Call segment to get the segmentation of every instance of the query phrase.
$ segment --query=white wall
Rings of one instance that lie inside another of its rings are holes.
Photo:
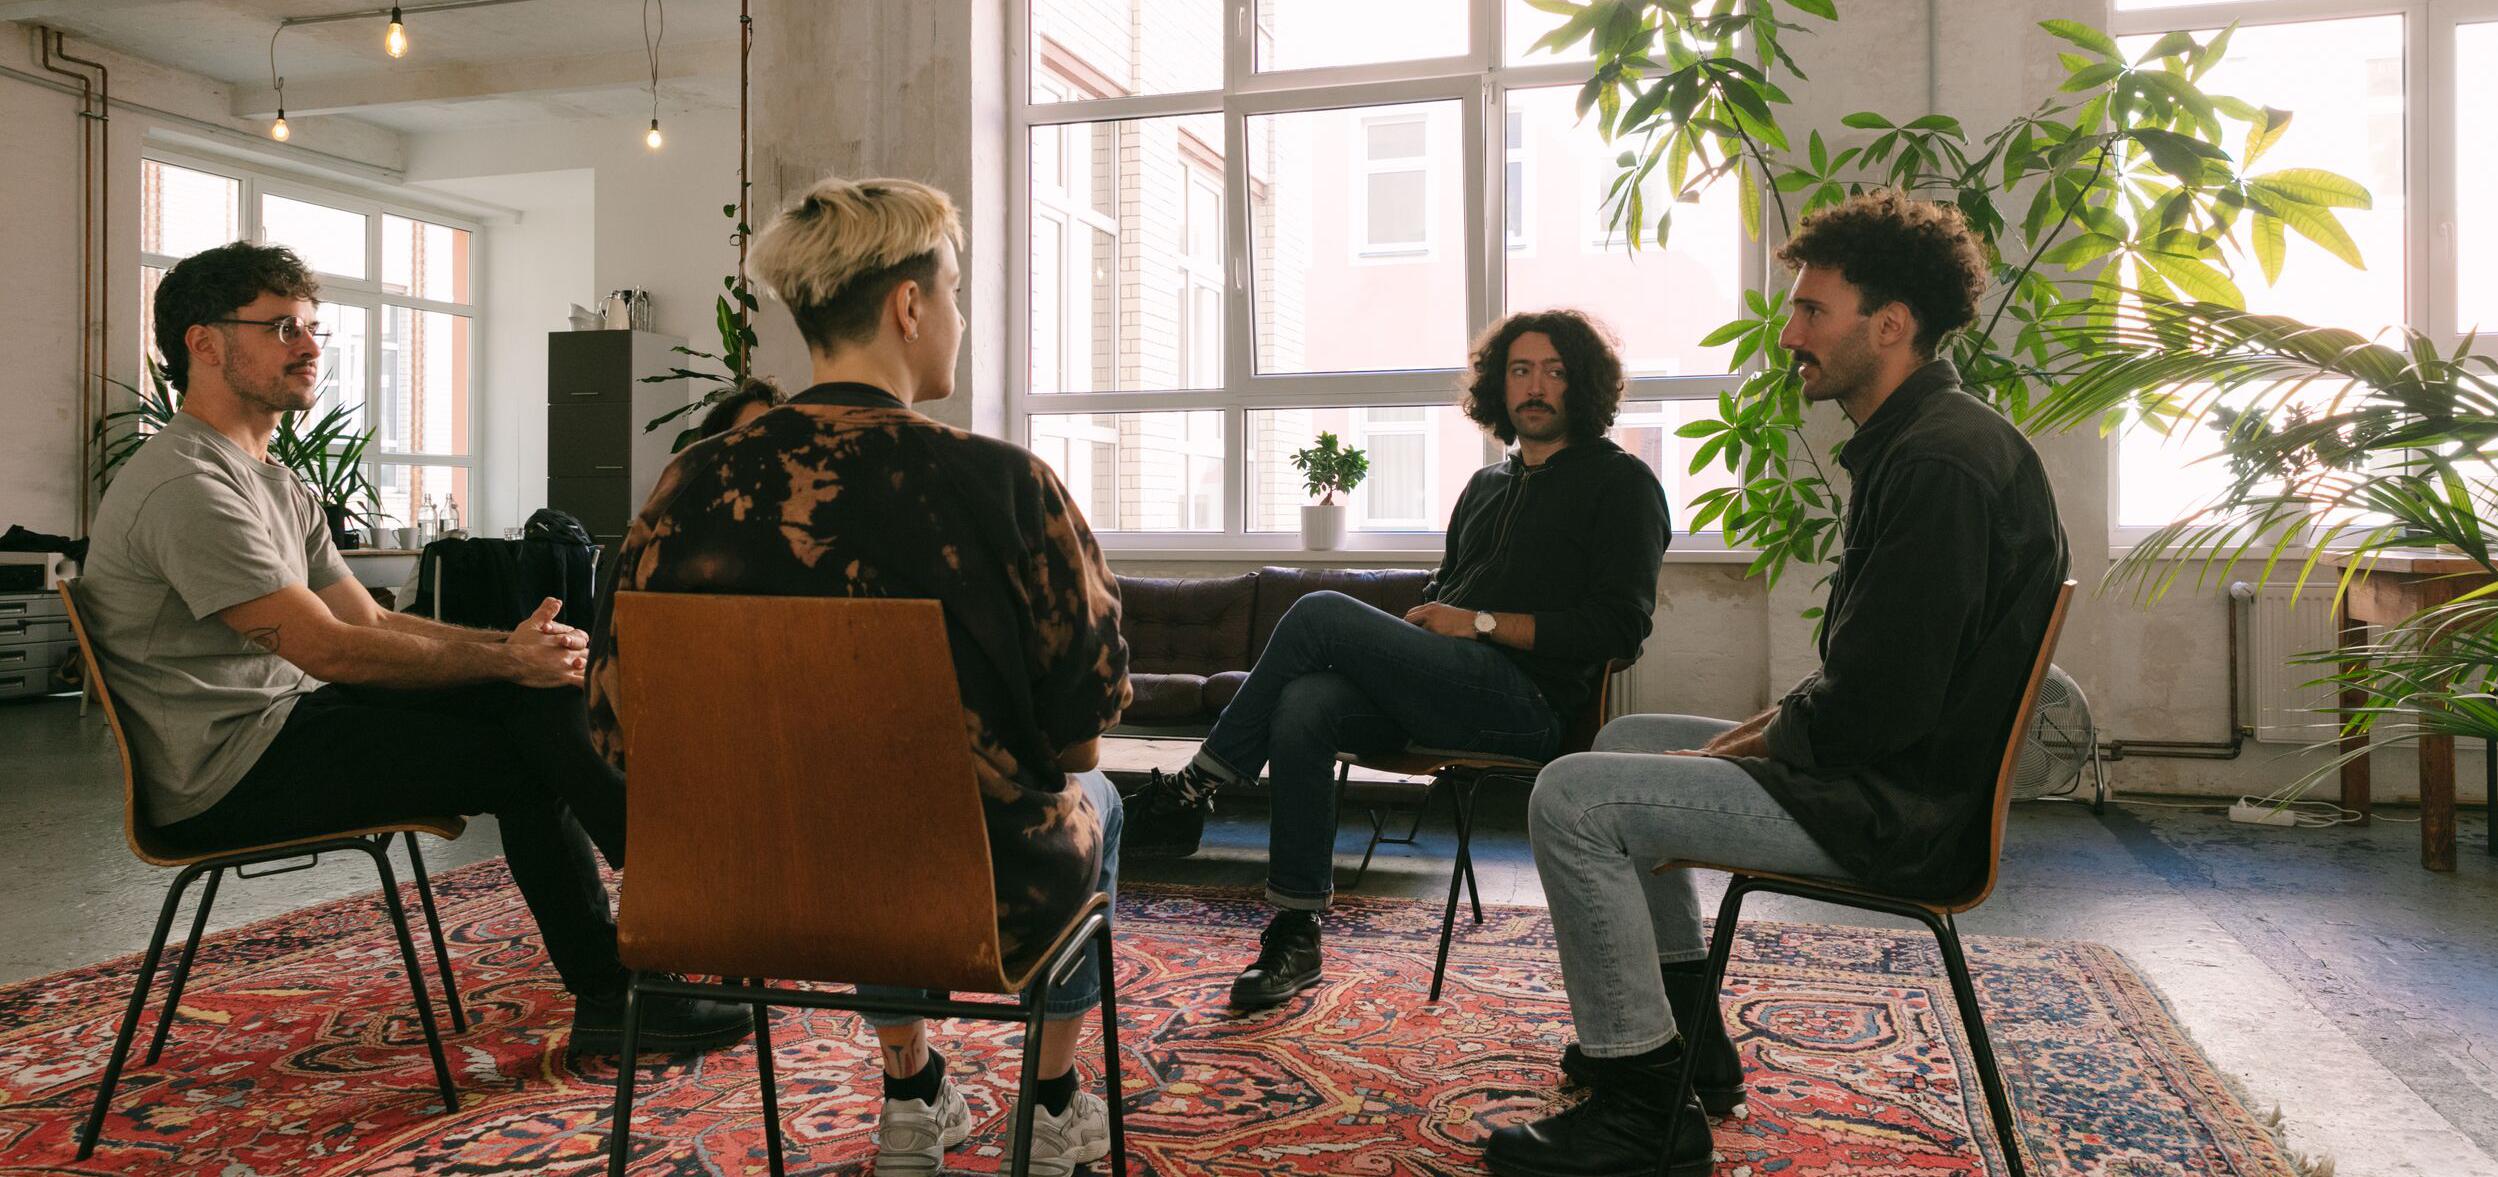
[[[484,231],[482,373],[477,400],[480,495],[472,520],[483,535],[523,523],[531,512],[545,505],[547,333],[568,329],[569,304],[596,305],[587,291],[597,290],[595,218],[581,214],[596,205],[596,172],[585,168],[432,182],[422,186],[518,210],[519,218],[489,222]]]

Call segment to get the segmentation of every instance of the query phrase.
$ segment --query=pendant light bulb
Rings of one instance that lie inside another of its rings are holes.
[[[270,129],[269,133],[272,139],[281,142],[288,141],[292,135],[284,113],[281,107],[275,120]]]
[[[389,25],[386,32],[385,43],[386,51],[391,58],[404,58],[410,45],[402,19],[400,7],[395,5],[391,9]]]
[[[664,140],[657,120],[654,118],[651,122],[644,141],[648,148],[655,151],[662,148]]]

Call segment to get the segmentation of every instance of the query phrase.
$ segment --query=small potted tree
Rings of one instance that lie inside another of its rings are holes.
[[[1336,496],[1351,493],[1368,474],[1368,459],[1362,450],[1342,447],[1336,434],[1322,431],[1315,446],[1296,451],[1290,460],[1303,474],[1309,493],[1320,501],[1302,507],[1301,533],[1305,550],[1333,550],[1339,546],[1344,531],[1343,508]]]

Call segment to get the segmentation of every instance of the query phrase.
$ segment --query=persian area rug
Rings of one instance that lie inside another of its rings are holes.
[[[127,1069],[94,1158],[74,1162],[74,1134],[93,1094],[136,968],[129,958],[0,989],[0,1172],[202,1174],[588,1174],[602,1171],[615,1072],[612,1060],[565,1063],[570,1009],[500,861],[436,880],[472,1028],[445,1040],[463,1099],[458,1113],[442,1115],[391,932],[371,896],[323,905],[212,937],[202,951],[162,1062]],[[1485,925],[1460,922],[1445,1001],[1425,1004],[1440,909],[1436,903],[1347,897],[1328,928],[1329,981],[1286,1008],[1240,1016],[1223,1008],[1231,977],[1254,955],[1267,910],[1249,892],[1138,886],[1121,895],[1119,981],[1132,1174],[1417,1175],[1481,1172],[1480,1143],[1491,1128],[1548,1112],[1580,1093],[1557,1089],[1557,1058],[1571,1034],[1548,920],[1542,909],[1487,907]],[[1750,1116],[1717,1124],[1718,1174],[1927,1177],[2004,1172],[1937,953],[1923,935],[1763,922],[1744,926],[1726,1003],[1751,1079]],[[2156,994],[2110,949],[2083,943],[1975,937],[1967,945],[2037,1174],[2292,1176],[2292,1163],[2180,1030]],[[865,1173],[879,1092],[870,1033],[850,1014],[785,1010],[775,1013],[776,1066],[793,1172]],[[642,1068],[632,1144],[636,1175],[766,1173],[752,1046]],[[948,1158],[950,1172],[999,1171],[1021,1031],[1009,1023],[951,1023],[935,1031],[977,1119],[974,1136]]]

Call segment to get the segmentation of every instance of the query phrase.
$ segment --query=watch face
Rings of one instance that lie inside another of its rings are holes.
[[[1477,612],[1474,621],[1474,629],[1480,634],[1488,634],[1494,631],[1496,623],[1493,614],[1486,612]]]

